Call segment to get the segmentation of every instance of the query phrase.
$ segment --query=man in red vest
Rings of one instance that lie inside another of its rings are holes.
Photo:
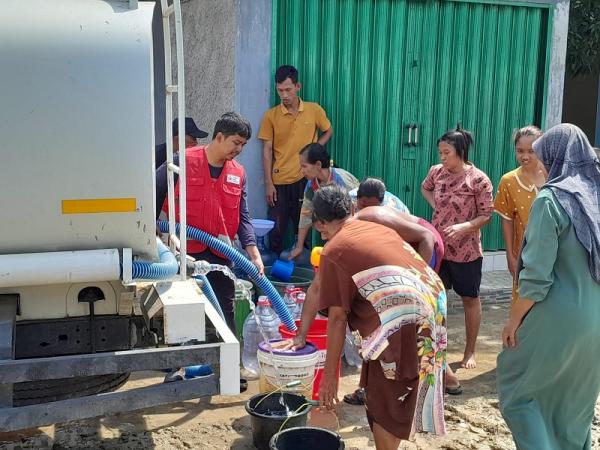
[[[222,115],[215,125],[212,141],[207,146],[198,146],[186,149],[187,211],[187,223],[221,239],[231,245],[237,233],[242,245],[261,274],[265,273],[261,257],[256,245],[256,240],[247,204],[247,186],[245,168],[234,160],[240,153],[251,136],[251,124],[235,112],[230,112]],[[230,329],[234,330],[233,304],[235,295],[235,288],[233,282],[221,272],[211,272],[207,276],[216,294]],[[197,260],[205,260],[210,263],[231,266],[231,262],[199,241],[188,240],[187,247],[188,253]],[[164,198],[166,187],[157,186],[157,202]],[[161,171],[166,172],[166,164],[157,170],[157,180],[163,180],[159,176]],[[180,187],[178,181],[175,188],[175,196],[177,200]],[[179,221],[179,209],[176,201],[176,220]],[[166,199],[163,205],[163,211],[169,211]]]

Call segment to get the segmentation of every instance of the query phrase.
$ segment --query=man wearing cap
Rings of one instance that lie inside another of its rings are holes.
[[[215,125],[212,140],[209,144],[187,148],[185,152],[186,172],[186,209],[187,223],[212,235],[231,245],[236,235],[261,275],[264,271],[262,260],[256,244],[256,240],[247,203],[247,179],[244,167],[235,160],[251,136],[251,127],[249,122],[234,111],[222,115]],[[233,331],[235,326],[233,310],[235,291],[233,281],[220,272],[210,272],[207,276],[221,306],[227,324]],[[204,260],[210,263],[232,267],[232,263],[222,255],[198,241],[188,239],[187,252],[197,260]],[[159,212],[168,213],[166,177],[166,162],[157,171],[157,201]],[[179,206],[178,199],[180,187],[176,178],[175,195],[176,221],[179,221]],[[178,164],[180,154],[174,156],[174,163]]]
[[[192,118],[186,116],[185,121],[185,147],[187,148],[192,147],[197,145],[197,139],[207,138],[208,133],[199,129]],[[159,168],[166,160],[166,143],[155,146],[155,168]],[[176,117],[172,124],[173,148],[175,154],[179,149],[179,140],[178,136],[179,132],[178,125],[178,120]]]
[[[293,224],[295,236],[297,235],[301,208],[306,181],[301,172],[298,153],[308,144],[316,142],[324,146],[332,136],[333,130],[325,112],[318,103],[304,102],[297,94],[302,85],[298,82],[298,70],[292,66],[285,65],[278,68],[275,74],[276,89],[282,103],[270,109],[264,115],[258,136],[263,142],[263,161],[266,191],[266,199],[269,206],[268,217],[276,223],[269,236],[272,250],[279,254],[283,249],[283,242],[289,221]]]

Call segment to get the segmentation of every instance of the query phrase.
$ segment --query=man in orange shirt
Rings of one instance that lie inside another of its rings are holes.
[[[297,95],[302,86],[298,81],[298,70],[292,66],[285,65],[278,68],[275,74],[276,87],[281,103],[267,111],[263,118],[258,136],[263,142],[263,161],[266,191],[266,199],[269,206],[268,217],[276,223],[270,234],[271,249],[277,253],[283,251],[283,241],[290,220],[297,236],[300,211],[306,182],[300,168],[299,153],[307,144],[315,142],[325,145],[331,138],[333,131],[324,109],[316,103],[305,102]]]

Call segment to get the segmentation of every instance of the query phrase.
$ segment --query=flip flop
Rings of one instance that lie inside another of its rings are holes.
[[[364,391],[361,389],[357,389],[357,390],[350,394],[346,394],[343,398],[344,402],[345,402],[351,405],[363,405],[365,404],[364,399]]]
[[[458,386],[454,387],[446,387],[445,390],[446,394],[453,395],[461,395],[463,392],[463,387],[459,384]]]

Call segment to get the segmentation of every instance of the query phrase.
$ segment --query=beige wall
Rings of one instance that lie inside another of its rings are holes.
[[[212,135],[214,124],[221,114],[234,109],[235,79],[235,49],[237,28],[236,9],[236,0],[182,0],[182,7],[184,42],[186,109],[186,115],[193,118],[201,129],[208,132],[209,136],[202,143],[208,143]],[[172,71],[176,79],[175,65]],[[174,32],[172,28],[172,40],[174,43]]]
[[[581,128],[586,134],[592,144],[596,138],[595,134],[599,77],[599,72],[593,74],[577,77],[566,76],[564,93],[563,112],[562,118],[563,122],[573,123]]]

